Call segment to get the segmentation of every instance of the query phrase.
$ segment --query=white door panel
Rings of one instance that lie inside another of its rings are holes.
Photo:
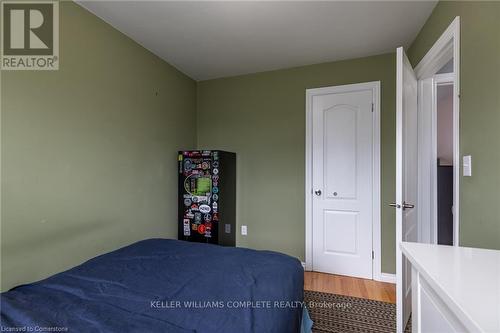
[[[411,311],[411,266],[400,250],[400,242],[405,241],[418,242],[418,223],[417,208],[410,208],[416,204],[418,199],[418,135],[417,80],[412,67],[407,58],[402,47],[397,49],[396,113],[396,266],[397,284],[396,288],[397,318],[397,332],[403,332]]]
[[[336,211],[331,211],[325,210],[324,219],[324,239],[323,241],[325,245],[324,250],[329,253],[334,253],[357,254],[358,252],[357,236],[358,230],[358,212]]]
[[[325,195],[330,199],[356,199],[356,189],[357,173],[355,168],[357,157],[357,116],[358,110],[349,105],[338,105],[330,109],[324,111],[324,157],[325,161],[324,180]],[[337,176],[342,174],[342,177]]]
[[[372,89],[365,89],[346,92],[318,95],[312,97],[313,139],[313,175],[312,179],[313,189],[318,192],[313,194],[313,270],[330,273],[368,278],[372,279],[372,226],[373,200],[372,196],[373,182],[373,120],[372,105],[374,98]]]

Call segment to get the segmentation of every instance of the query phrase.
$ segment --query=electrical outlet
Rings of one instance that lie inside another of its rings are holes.
[[[245,235],[246,237],[247,233],[247,227],[246,225],[242,225],[241,228],[241,235]]]

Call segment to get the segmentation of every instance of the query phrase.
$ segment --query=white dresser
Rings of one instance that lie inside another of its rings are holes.
[[[500,333],[500,251],[404,242],[400,245],[403,253],[411,263],[412,267],[412,331],[428,333],[465,332],[485,332]]]

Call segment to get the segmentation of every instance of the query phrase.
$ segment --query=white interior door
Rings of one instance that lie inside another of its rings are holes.
[[[373,188],[373,131],[374,117],[373,113],[374,89],[362,84],[353,86],[334,87],[330,90],[312,97],[312,183],[313,189],[312,210],[313,224],[312,228],[313,270],[322,272],[367,278],[372,279],[372,240]]]
[[[417,211],[414,207],[418,197],[418,143],[417,84],[417,80],[412,67],[402,47],[397,50],[396,110],[396,202],[392,205],[396,206],[396,266],[397,284],[396,288],[397,318],[397,332],[402,333],[411,312],[411,266],[400,250],[400,242],[405,241],[417,242],[418,226]]]

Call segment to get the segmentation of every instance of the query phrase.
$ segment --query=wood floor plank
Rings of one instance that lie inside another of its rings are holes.
[[[395,284],[380,282],[377,281],[330,274],[315,272],[304,272],[304,289],[306,290],[322,292],[369,299],[391,303],[395,303],[396,298]]]

